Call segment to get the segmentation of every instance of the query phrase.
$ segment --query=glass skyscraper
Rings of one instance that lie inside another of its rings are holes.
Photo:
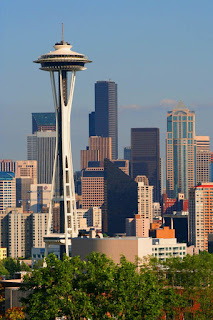
[[[186,200],[188,197],[188,192],[191,187],[195,186],[196,182],[196,148],[195,125],[195,115],[194,111],[189,111],[189,109],[180,101],[176,107],[171,111],[167,112],[167,128],[166,151],[167,157],[166,164],[167,190],[167,194],[169,198],[176,198],[178,193],[184,193]]]
[[[118,159],[118,129],[117,106],[117,84],[112,81],[97,81],[95,84],[95,133],[97,136],[108,137],[112,137],[112,159]]]

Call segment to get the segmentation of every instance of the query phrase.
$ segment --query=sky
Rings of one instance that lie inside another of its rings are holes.
[[[87,55],[94,63],[87,65],[87,71],[78,72],[75,86],[71,124],[71,133],[74,170],[80,170],[80,150],[88,146],[88,113],[94,110],[94,85],[96,81],[110,79],[118,83],[118,117],[119,139],[119,157],[123,158],[123,147],[130,145],[130,130],[134,127],[159,127],[161,138],[161,156],[165,159],[166,113],[181,99],[190,110],[196,111],[196,135],[210,135],[212,151],[213,149],[213,38],[213,0],[179,0],[77,0],[39,0],[35,1],[9,0],[0,2],[0,33],[1,43],[0,56],[1,60],[0,83],[0,159],[26,160],[26,136],[31,133],[31,112],[53,112],[54,108],[49,74],[38,69],[38,65],[33,63],[39,56],[52,50],[54,43],[61,40],[61,23],[64,22],[64,39],[73,45],[73,50]]]

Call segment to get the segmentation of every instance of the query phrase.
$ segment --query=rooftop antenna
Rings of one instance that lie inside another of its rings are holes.
[[[62,37],[61,41],[63,42],[64,41],[63,36],[63,22],[62,25]]]

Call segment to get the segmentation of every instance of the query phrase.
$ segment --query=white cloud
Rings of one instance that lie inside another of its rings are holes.
[[[176,106],[178,102],[176,100],[170,99],[164,98],[166,99],[161,100],[160,105],[162,107],[167,107]]]

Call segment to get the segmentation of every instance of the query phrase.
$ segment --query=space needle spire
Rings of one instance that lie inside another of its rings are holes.
[[[71,238],[78,236],[78,229],[73,172],[71,145],[70,130],[70,121],[72,104],[76,74],[77,71],[85,70],[85,64],[92,62],[84,55],[71,50],[72,46],[67,42],[64,41],[63,28],[63,22],[62,24],[62,34],[61,41],[56,43],[54,47],[55,50],[40,56],[35,62],[41,64],[40,70],[49,71],[51,81],[56,117],[56,144],[52,183],[51,197],[49,209],[49,217],[48,221],[47,234],[44,238],[46,255],[48,254],[48,249],[49,245],[60,245],[60,256],[62,260],[64,252],[68,256],[70,255],[69,248],[71,244]],[[60,233],[58,234],[52,232],[52,227],[53,207],[55,202],[59,202],[60,210]],[[59,194],[57,193],[56,186],[57,169],[59,172]],[[68,89],[68,79],[69,73],[71,77]],[[56,83],[55,74],[58,78],[57,84]],[[58,90],[56,90],[57,85],[58,85]]]

